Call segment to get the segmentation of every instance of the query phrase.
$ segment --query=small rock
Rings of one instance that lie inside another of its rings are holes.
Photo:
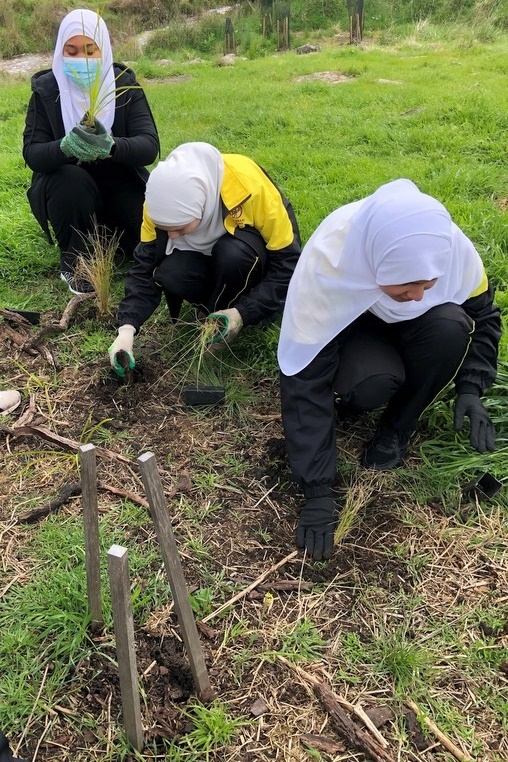
[[[305,44],[296,48],[296,53],[299,54],[306,54],[320,51],[320,47],[319,45],[309,44]]]
[[[236,61],[237,57],[235,54],[231,53],[223,56],[219,61],[219,66],[234,66]]]
[[[259,696],[250,708],[250,712],[254,717],[258,717],[267,712],[268,711],[268,707],[264,700]]]

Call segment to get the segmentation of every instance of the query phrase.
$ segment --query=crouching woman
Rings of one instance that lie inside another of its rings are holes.
[[[461,429],[465,415],[470,421],[470,444],[480,452],[494,449],[496,432],[480,398],[495,379],[501,315],[493,302],[493,292],[478,252],[439,201],[421,192],[410,180],[400,179],[382,186],[369,197],[336,209],[320,224],[304,248],[290,285],[282,322],[278,354],[281,371],[281,398],[284,430],[290,464],[306,500],[299,517],[297,544],[315,558],[330,558],[339,511],[331,493],[336,477],[335,403],[352,411],[383,409],[374,436],[364,447],[361,464],[368,469],[392,469],[402,464],[421,415],[441,391],[454,379],[456,393],[455,426]]]

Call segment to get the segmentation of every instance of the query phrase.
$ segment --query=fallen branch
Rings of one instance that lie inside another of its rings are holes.
[[[64,485],[57,497],[51,502],[32,511],[21,514],[17,517],[17,522],[22,523],[32,523],[37,520],[46,516],[62,507],[70,498],[81,494],[81,485],[77,483],[73,483]],[[130,491],[115,487],[104,482],[99,481],[97,484],[98,488],[124,498],[149,510],[149,505],[147,501],[135,493]],[[166,496],[169,499],[173,498],[178,492],[185,491],[181,489],[182,479]]]
[[[324,708],[328,713],[337,731],[353,746],[377,762],[395,762],[395,758],[389,750],[387,742],[363,710],[334,693],[330,685],[281,656],[277,658],[295,672],[307,682],[312,685],[315,693]],[[373,735],[370,735],[350,719],[342,706],[346,707],[360,718]]]
[[[2,426],[0,432],[5,433],[14,437],[31,436],[37,436],[53,444],[59,445],[66,449],[77,452],[82,445],[80,442],[61,436],[42,426],[25,426],[13,428]],[[96,447],[96,453],[101,457],[132,465],[132,460],[123,455],[114,452],[102,447]]]
[[[149,509],[149,505],[147,501],[133,492],[121,489],[108,484],[104,482],[99,481],[97,485],[98,488],[124,498],[135,504],[139,505],[144,508]],[[171,498],[175,495],[170,495]]]
[[[253,582],[243,590],[235,595],[217,609],[202,619],[203,622],[207,622],[228,608],[234,603],[243,598],[269,576],[273,572],[294,558],[298,555],[298,551],[294,551],[280,561],[273,565],[263,573]]]
[[[448,751],[460,762],[474,762],[474,758],[466,752],[464,752],[455,745],[435,724],[431,719],[422,712],[415,702],[408,698],[405,701],[406,705],[414,712],[417,717],[422,719],[427,728],[432,732],[444,748]]]
[[[25,337],[19,332],[4,323],[2,325],[2,332],[5,337],[21,350],[25,351],[32,356],[38,355],[36,349],[31,346],[31,342],[27,342]]]
[[[31,340],[27,342],[25,347],[34,348],[41,348],[37,346],[46,339],[49,334],[62,332],[68,328],[71,320],[81,303],[96,296],[95,292],[77,295],[71,298],[66,306],[58,323],[54,323],[44,326]]]
[[[56,498],[46,505],[32,511],[21,514],[17,517],[17,523],[31,523],[39,519],[48,515],[61,507],[71,498],[81,494],[81,485],[77,483],[70,483],[63,486]]]

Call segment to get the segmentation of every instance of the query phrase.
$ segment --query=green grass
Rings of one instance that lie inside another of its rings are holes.
[[[316,580],[314,591],[245,600],[211,623],[218,634],[205,644],[214,682],[222,687],[221,703],[210,707],[176,707],[189,712],[187,732],[170,741],[149,740],[147,757],[173,760],[242,759],[244,736],[254,745],[259,726],[242,725],[255,692],[274,701],[256,759],[279,753],[301,732],[319,732],[324,716],[307,695],[288,685],[289,674],[276,671],[277,652],[303,665],[325,663],[338,692],[399,700],[406,689],[451,738],[462,737],[470,750],[501,762],[487,746],[491,726],[507,730],[506,689],[500,671],[508,656],[502,633],[506,622],[502,584],[506,560],[506,497],[504,489],[493,503],[463,503],[460,487],[481,470],[505,479],[508,361],[506,340],[503,336],[499,379],[485,402],[498,428],[498,450],[480,457],[469,448],[466,431],[453,433],[453,400],[446,394],[425,414],[411,467],[378,479],[344,534],[332,563],[290,567],[288,577]],[[505,321],[508,314],[506,128],[505,103],[508,39],[493,28],[487,41],[478,24],[446,30],[424,23],[384,32],[386,43],[352,47],[322,40],[322,51],[305,57],[290,53],[238,61],[234,67],[219,68],[213,56],[202,64],[159,64],[146,58],[136,63],[160,130],[163,157],[181,141],[208,140],[222,151],[247,153],[262,164],[295,205],[304,242],[323,217],[339,205],[368,194],[384,182],[404,175],[447,204],[455,220],[477,245],[494,280]],[[203,362],[198,374],[201,384],[226,386],[227,408],[211,413],[183,411],[174,400],[184,384],[196,382],[197,369],[186,349],[199,327],[190,312],[174,327],[161,308],[143,328],[134,351],[149,363],[156,352],[168,371],[132,403],[127,389],[111,392],[107,417],[80,408],[80,392],[107,374],[107,350],[115,329],[92,312],[50,341],[58,369],[10,350],[2,357],[2,383],[36,395],[38,408],[56,428],[121,452],[138,453],[156,435],[167,490],[180,468],[191,470],[192,489],[170,504],[197,615],[205,616],[292,549],[296,504],[286,465],[272,464],[258,440],[283,437],[277,414],[277,325],[246,329],[227,352]],[[111,646],[111,613],[105,593],[107,644],[101,647],[87,636],[83,540],[79,513],[70,508],[31,528],[6,530],[5,548],[15,536],[15,558],[10,546],[0,603],[0,726],[19,738],[27,722],[41,734],[47,708],[76,689],[75,667]],[[1,80],[0,151],[4,179],[0,193],[0,305],[41,311],[46,319],[60,316],[69,296],[58,276],[58,252],[44,240],[25,200],[30,177],[19,150],[29,83]],[[128,544],[135,625],[140,628],[171,598],[148,513],[128,502],[101,496],[101,547],[104,554],[111,543]],[[8,497],[1,521],[50,499],[62,479],[76,479],[76,458],[35,441],[2,444],[0,486]],[[104,762],[130,755],[117,713],[93,750],[78,753]],[[348,488],[356,498],[358,434],[341,432],[341,501]],[[295,78],[327,70],[351,75],[348,83],[297,82]],[[108,467],[106,478],[139,490],[135,475]],[[74,734],[95,725],[87,712],[69,724]],[[113,309],[122,296],[123,274],[116,271],[113,286]],[[156,402],[166,411],[155,427],[147,411]],[[191,78],[178,84],[164,80],[180,73]],[[64,396],[71,382],[76,384],[71,402]],[[427,506],[430,497],[440,497],[441,507]]]

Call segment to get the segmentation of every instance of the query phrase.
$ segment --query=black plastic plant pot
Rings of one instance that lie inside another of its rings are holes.
[[[33,312],[22,310],[16,309],[6,308],[5,312],[10,312],[14,314],[18,315],[26,319],[30,324],[34,325],[38,325],[40,322],[40,312]]]
[[[470,482],[463,490],[464,496],[476,496],[481,500],[489,500],[496,496],[503,485],[498,479],[488,472],[486,472]]]
[[[225,399],[225,391],[224,387],[203,387],[189,386],[184,389],[183,396],[185,405],[189,407],[212,406],[224,403]]]

